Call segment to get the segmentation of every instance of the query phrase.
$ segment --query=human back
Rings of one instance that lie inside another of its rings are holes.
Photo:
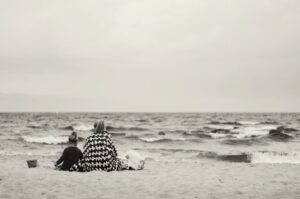
[[[83,155],[80,149],[77,148],[78,137],[76,132],[73,132],[69,137],[69,146],[66,148],[64,150],[60,158],[56,161],[55,166],[57,168],[61,170],[68,170],[76,163],[81,159],[83,158]]]
[[[111,135],[105,130],[104,122],[100,120],[95,126],[93,134],[88,137],[84,146],[83,159],[76,164],[71,168],[71,171],[86,171],[101,170],[108,171],[121,170],[126,166],[117,156],[117,151],[112,141]]]

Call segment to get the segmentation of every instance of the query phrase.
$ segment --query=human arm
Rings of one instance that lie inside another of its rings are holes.
[[[56,167],[62,163],[65,159],[66,155],[66,149],[65,149],[62,154],[60,158],[56,161],[55,165]]]

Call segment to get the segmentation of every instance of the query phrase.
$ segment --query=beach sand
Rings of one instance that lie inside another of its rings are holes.
[[[133,199],[138,198],[203,198],[270,198],[275,199],[294,198],[300,198],[300,166],[296,164],[257,164],[235,163],[216,161],[190,162],[163,162],[147,161],[145,170],[139,171],[106,172],[96,171],[87,173],[67,172],[53,170],[49,159],[44,158],[39,160],[40,168],[28,168],[26,162],[27,157],[13,156],[0,156],[0,198],[25,198],[38,199],[42,198],[53,199],[58,198],[62,199],[67,198],[99,198],[103,199],[116,198],[129,198]]]

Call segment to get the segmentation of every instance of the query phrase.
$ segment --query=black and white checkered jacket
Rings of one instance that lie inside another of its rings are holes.
[[[76,163],[71,167],[70,171],[77,171],[86,172],[95,170],[112,171],[118,171],[126,168],[126,166],[117,156],[117,152],[111,138],[111,135],[106,131],[103,133],[95,133],[88,137],[84,146],[83,158]]]

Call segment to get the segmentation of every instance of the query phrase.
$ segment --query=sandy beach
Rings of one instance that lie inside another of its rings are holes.
[[[165,162],[147,161],[145,170],[139,171],[106,172],[96,171],[87,173],[65,172],[53,170],[51,165],[52,163],[50,159],[40,159],[40,167],[28,169],[25,160],[29,157],[5,156],[0,156],[0,198],[33,198],[45,198],[49,199],[62,198],[105,198],[109,199],[114,198],[226,198],[276,198],[280,199],[287,198],[294,199],[300,197],[300,177],[298,164],[257,164],[235,163],[216,161],[194,162]]]

